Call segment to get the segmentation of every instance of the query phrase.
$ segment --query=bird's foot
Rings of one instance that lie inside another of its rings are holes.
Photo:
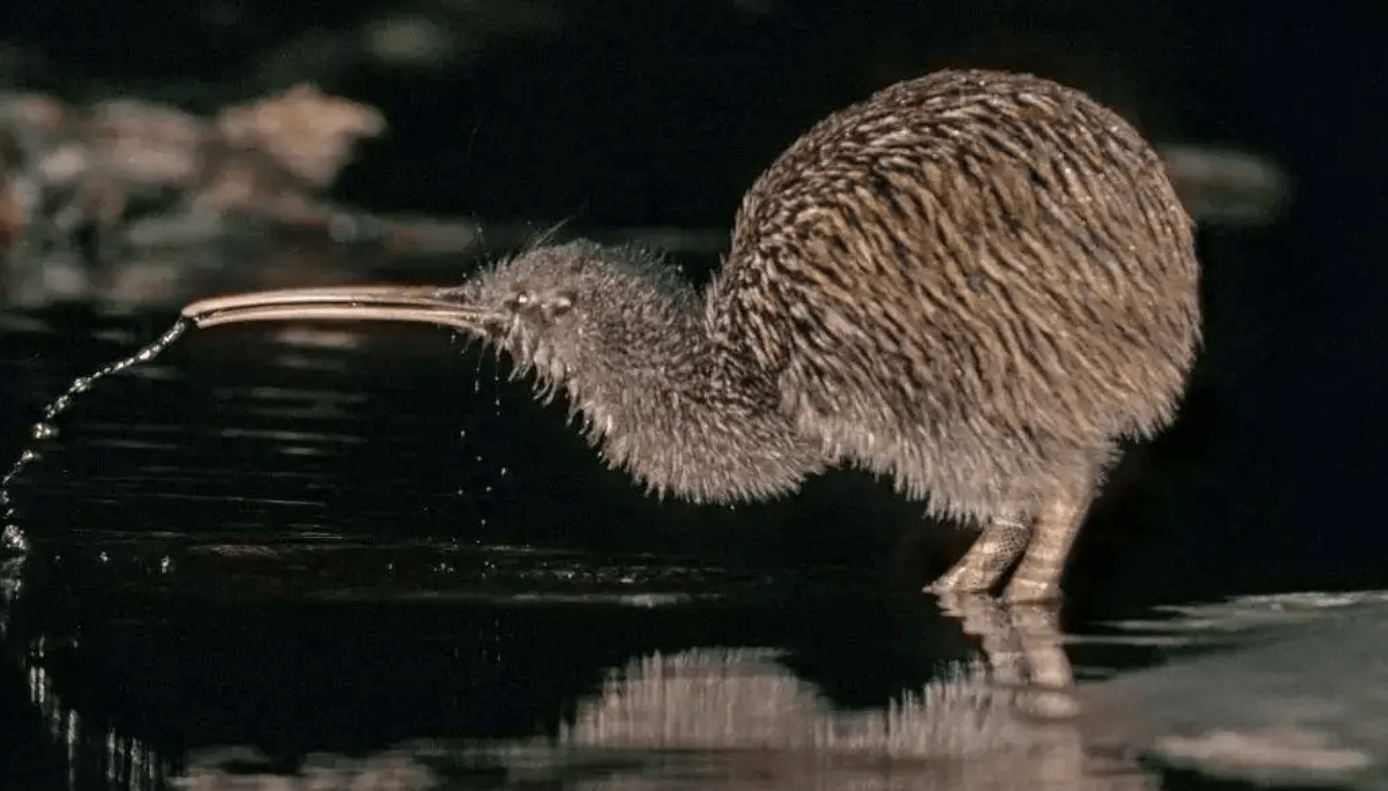
[[[992,519],[963,557],[950,569],[926,589],[933,593],[987,593],[994,589],[1006,572],[1026,550],[1032,533],[1031,525],[1021,520],[1009,517]]]
[[[995,581],[981,570],[972,565],[960,562],[927,586],[926,591],[937,595],[983,593],[989,592]]]

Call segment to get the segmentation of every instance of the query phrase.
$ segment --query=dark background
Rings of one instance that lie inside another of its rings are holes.
[[[752,178],[808,124],[885,84],[949,64],[1019,67],[1077,85],[1119,108],[1155,140],[1236,146],[1276,160],[1293,178],[1292,204],[1267,227],[1201,229],[1209,328],[1198,380],[1178,426],[1116,473],[1112,492],[1094,515],[1068,579],[1067,626],[1075,631],[1155,605],[1253,592],[1381,587],[1388,582],[1382,501],[1388,436],[1379,408],[1388,392],[1384,202],[1385,61],[1376,27],[1350,3],[1138,2],[602,2],[283,3],[224,0],[169,5],[71,2],[9,4],[0,41],[0,86],[42,90],[74,101],[133,92],[205,112],[304,80],[380,107],[392,127],[343,174],[334,197],[372,210],[425,212],[545,226],[568,219],[574,231],[635,226],[725,228]],[[522,387],[493,382],[493,364],[429,329],[376,330],[359,346],[305,352],[319,367],[292,367],[273,329],[235,328],[189,337],[168,353],[162,377],[120,377],[87,394],[27,480],[20,523],[33,540],[68,547],[44,579],[64,595],[33,606],[33,629],[108,634],[114,656],[138,657],[140,640],[237,647],[234,633],[328,642],[352,634],[353,614],[299,615],[272,562],[264,574],[212,565],[268,609],[214,610],[245,632],[161,630],[206,620],[209,610],[164,611],[174,594],[220,602],[195,579],[160,584],[152,568],[209,535],[266,543],[317,531],[372,544],[404,537],[576,548],[603,553],[683,552],[742,581],[775,568],[849,567],[865,587],[851,597],[832,590],[787,620],[775,602],[814,601],[814,584],[789,582],[766,608],[610,626],[581,611],[550,632],[528,616],[505,615],[512,652],[485,665],[516,677],[551,679],[554,698],[570,679],[652,644],[757,641],[794,644],[810,677],[856,702],[875,701],[918,678],[919,658],[939,652],[863,590],[910,591],[949,562],[962,540],[948,528],[919,529],[920,505],[901,502],[883,485],[846,472],[825,476],[796,499],[733,510],[654,502],[600,464],[564,424],[562,408],[532,407]],[[68,309],[39,315],[47,331],[0,335],[0,458],[16,456],[39,409],[72,379],[153,339],[173,317],[167,310],[114,319]],[[73,687],[119,710],[184,711],[180,726],[154,725],[190,738],[196,701],[224,699],[191,682],[144,710],[169,668],[102,665],[83,653]],[[454,54],[402,65],[360,44],[380,18],[408,12],[445,30]],[[336,393],[357,396],[315,425],[351,437],[318,459],[268,453],[284,440],[252,432],[303,429],[306,411]],[[316,584],[365,590],[441,584],[423,558],[417,580],[392,578],[366,553],[357,553]],[[441,628],[423,609],[375,614],[397,652]],[[125,537],[155,532],[187,540],[121,554],[127,563],[96,574],[84,563]],[[890,635],[895,649],[877,655],[877,681],[862,686],[863,662],[848,648]],[[101,632],[113,614],[160,611],[147,631]],[[258,384],[313,392],[300,404],[249,393]],[[442,670],[422,670],[411,704],[416,714]],[[271,660],[240,654],[214,662],[218,674]],[[480,634],[476,613],[452,612],[455,633]],[[257,679],[227,689],[284,690],[294,681]],[[437,276],[458,279],[477,262],[446,262]],[[704,278],[713,259],[686,261],[690,276]],[[109,701],[112,680],[144,687]],[[155,448],[113,442],[159,435]]]
[[[1282,158],[1312,196],[1334,188],[1342,233],[1315,240],[1321,258],[1333,254],[1372,213],[1368,184],[1384,159],[1375,139],[1384,66],[1371,29],[1347,2],[1284,10],[1253,2],[1172,3],[1143,0],[1114,8],[1089,2],[760,2],[604,2],[600,0],[506,3],[498,1],[332,4],[208,0],[171,7],[74,2],[12,5],[7,21],[9,83],[89,97],[137,88],[203,109],[303,79],[380,106],[395,132],[371,151],[350,178],[346,193],[377,208],[404,206],[501,216],[584,217],[601,224],[725,225],[739,196],[756,173],[809,123],[881,86],[940,66],[972,63],[1027,68],[1084,86],[1119,107],[1153,136],[1237,143]],[[448,24],[458,55],[411,68],[393,66],[351,42],[373,19],[408,12]],[[1353,174],[1366,190],[1353,192],[1344,181]]]

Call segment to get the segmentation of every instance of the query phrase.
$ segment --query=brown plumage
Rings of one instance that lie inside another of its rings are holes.
[[[890,476],[905,495],[927,499],[934,513],[978,521],[984,530],[966,557],[934,585],[937,590],[989,589],[1020,559],[1006,593],[1013,599],[1053,598],[1075,532],[1119,437],[1148,437],[1172,419],[1199,341],[1198,276],[1191,225],[1156,154],[1125,121],[1078,92],[1036,77],[988,71],[945,71],[895,85],[827,118],[794,142],[753,184],[739,210],[728,260],[702,295],[640,251],[579,242],[530,250],[449,289],[304,290],[208,300],[184,311],[199,325],[302,318],[416,320],[454,326],[502,347],[548,393],[563,389],[602,455],[664,494],[721,502],[772,496],[793,489],[807,475],[843,462]]]

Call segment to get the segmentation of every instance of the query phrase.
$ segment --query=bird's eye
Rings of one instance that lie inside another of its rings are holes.
[[[545,320],[551,320],[570,312],[573,306],[573,300],[569,294],[549,295],[538,297],[532,293],[524,291],[517,291],[507,298],[504,305],[509,311]]]

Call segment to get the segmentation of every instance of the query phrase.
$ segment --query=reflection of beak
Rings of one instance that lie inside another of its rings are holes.
[[[489,324],[504,323],[504,317],[494,310],[458,302],[460,290],[430,286],[363,285],[359,286],[273,290],[210,298],[189,304],[182,311],[183,316],[201,328],[224,324],[248,322],[312,320],[420,322],[482,333]]]

